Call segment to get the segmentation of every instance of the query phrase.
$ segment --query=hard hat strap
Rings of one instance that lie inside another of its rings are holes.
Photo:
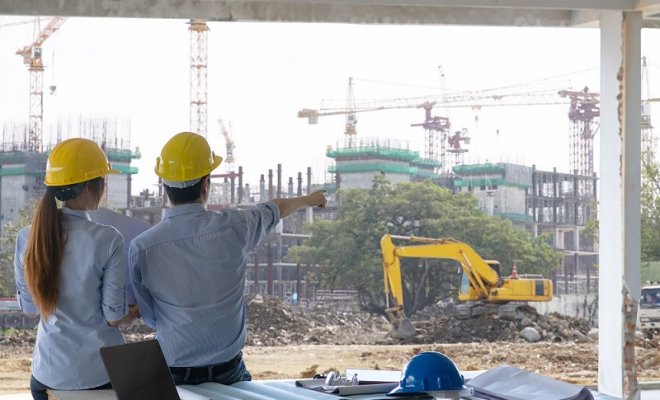
[[[172,188],[178,188],[180,189],[189,187],[193,186],[201,181],[202,178],[198,178],[194,179],[185,181],[174,181],[163,179],[162,180],[165,185]]]

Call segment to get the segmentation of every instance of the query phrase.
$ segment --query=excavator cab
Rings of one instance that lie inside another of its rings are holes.
[[[501,277],[502,276],[501,269],[501,265],[499,261],[491,260],[485,260],[489,267],[490,266],[497,274],[497,275]]]

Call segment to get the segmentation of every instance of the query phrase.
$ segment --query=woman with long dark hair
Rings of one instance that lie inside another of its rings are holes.
[[[40,316],[32,363],[31,392],[35,400],[47,399],[47,389],[72,390],[110,388],[109,380],[99,354],[99,347],[125,343],[118,326],[132,319],[125,300],[125,261],[123,257],[123,237],[115,228],[91,222],[87,210],[97,210],[105,189],[105,175],[116,172],[112,169],[102,149],[89,139],[75,138],[60,142],[49,154],[44,182],[47,188],[35,211],[31,226],[22,229],[17,236],[14,264],[18,298],[23,312]],[[62,203],[60,209],[57,204],[56,199]]]

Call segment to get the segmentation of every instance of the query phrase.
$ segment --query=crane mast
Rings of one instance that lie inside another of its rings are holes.
[[[354,140],[357,133],[356,129],[357,119],[355,108],[354,90],[353,83],[353,78],[349,77],[347,94],[346,105],[346,110],[345,137],[346,141],[345,146],[350,148],[355,146]]]
[[[32,44],[25,46],[21,49],[17,50],[16,54],[22,56],[24,64],[27,65],[30,75],[30,95],[29,112],[28,135],[27,150],[33,152],[42,152],[43,118],[43,75],[44,67],[42,57],[42,46],[47,39],[60,28],[65,21],[65,17],[53,17],[42,30],[40,27],[39,16],[35,20],[35,38]]]
[[[655,164],[655,139],[653,136],[653,127],[651,121],[651,101],[656,101],[659,99],[652,99],[650,95],[650,89],[648,71],[647,60],[645,56],[642,59],[642,93],[641,110],[642,108],[641,125],[642,151],[642,159],[643,167],[649,166]]]
[[[594,93],[589,91],[587,86],[581,91],[571,91],[563,90],[559,91],[559,95],[563,98],[568,98],[570,102],[569,110],[568,114],[570,126],[569,133],[570,157],[570,172],[585,177],[593,177],[594,172],[593,157],[593,140],[598,128],[598,119],[600,115],[599,100],[599,93]],[[589,195],[593,189],[592,181],[588,179],[583,181],[583,185],[580,185],[580,196]]]
[[[209,29],[204,19],[191,19],[189,23],[190,41],[190,130],[207,137],[207,87],[208,53],[208,33]]]

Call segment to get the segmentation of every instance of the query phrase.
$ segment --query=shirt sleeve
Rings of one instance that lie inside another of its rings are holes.
[[[246,233],[246,242],[248,246],[248,251],[250,251],[256,247],[262,239],[264,237],[274,229],[280,221],[279,207],[274,202],[268,202],[264,203],[261,203],[250,209],[243,211],[246,219],[247,228]]]
[[[33,301],[32,296],[28,289],[25,281],[23,260],[27,244],[29,228],[24,228],[17,234],[14,258],[14,268],[17,299],[22,311],[28,314],[38,314],[38,309]]]
[[[128,267],[128,244],[124,241],[124,246],[125,244],[123,255],[126,286],[126,300],[128,305],[137,305],[133,287],[131,283],[130,275]]]
[[[128,312],[126,301],[125,292],[126,281],[125,276],[125,262],[122,261],[124,256],[123,249],[123,238],[119,232],[113,229],[115,233],[114,237],[111,239],[109,249],[109,259],[103,268],[102,289],[102,308],[104,316],[107,321],[117,321],[123,318]]]
[[[129,271],[131,287],[142,318],[146,325],[153,329],[157,328],[156,318],[154,310],[153,299],[149,291],[144,285],[142,279],[141,272],[142,262],[141,264],[140,252],[135,244],[132,241],[129,248]]]

